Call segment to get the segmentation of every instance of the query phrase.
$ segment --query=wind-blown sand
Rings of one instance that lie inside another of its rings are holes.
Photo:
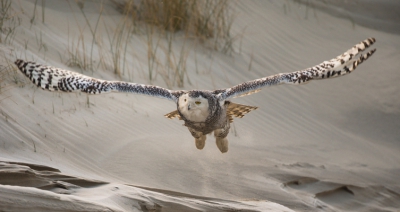
[[[236,211],[398,211],[400,207],[400,97],[400,35],[400,28],[390,14],[379,17],[379,22],[393,27],[389,30],[370,27],[369,10],[382,11],[389,5],[399,7],[397,1],[385,1],[372,7],[366,6],[356,10],[357,22],[336,14],[349,11],[350,5],[329,4],[321,6],[316,3],[308,6],[290,1],[237,1],[236,6],[237,17],[233,24],[233,34],[243,33],[243,39],[235,42],[233,55],[227,55],[199,46],[193,48],[187,60],[187,73],[191,83],[185,82],[183,89],[213,89],[229,87],[242,82],[282,72],[290,72],[306,68],[337,56],[364,39],[375,36],[377,52],[351,75],[330,80],[315,81],[303,86],[278,86],[267,88],[257,94],[235,99],[237,103],[259,106],[258,109],[235,121],[228,138],[230,143],[228,153],[222,155],[216,147],[213,136],[209,136],[205,147],[201,152],[195,148],[193,138],[180,120],[167,120],[163,115],[176,109],[175,105],[165,100],[135,95],[114,93],[89,97],[89,106],[86,94],[52,93],[35,88],[22,74],[16,71],[2,81],[4,87],[0,93],[0,184],[0,211]],[[79,38],[79,30],[83,30],[88,46],[91,42],[91,33],[85,26],[85,20],[74,1],[45,1],[45,24],[41,22],[41,4],[37,5],[36,21],[30,25],[36,1],[12,1],[12,6],[21,21],[12,44],[0,44],[1,57],[0,64],[6,66],[19,58],[81,72],[78,67],[68,67],[66,49]],[[127,61],[131,71],[120,77],[103,68],[82,73],[99,78],[149,83],[147,75],[147,44],[136,34],[128,53],[135,55]],[[122,17],[112,5],[106,3],[101,21],[111,26]],[[97,22],[100,3],[85,1],[84,11],[90,21]],[[152,84],[167,87],[159,74]],[[176,38],[174,51],[179,55],[181,41]],[[367,5],[379,1],[358,1],[357,5]],[[17,86],[14,79],[24,80],[25,86]],[[331,7],[335,9],[335,14],[324,12]],[[103,35],[103,45],[108,45],[107,37]],[[100,60],[97,48],[94,60]]]

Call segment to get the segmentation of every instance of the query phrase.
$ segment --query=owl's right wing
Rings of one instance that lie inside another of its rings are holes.
[[[38,64],[34,62],[19,59],[15,61],[15,63],[21,72],[22,72],[37,86],[49,91],[59,91],[68,92],[79,91],[91,94],[96,94],[112,92],[127,92],[162,98],[177,102],[179,97],[185,91],[173,91],[161,87],[120,81],[110,81],[93,78],[82,74],[49,66]]]
[[[355,70],[357,66],[370,57],[374,53],[376,49],[374,49],[364,54],[362,54],[357,58],[358,55],[370,46],[377,41],[373,38],[369,38],[361,42],[342,54],[328,61],[326,61],[320,64],[303,70],[289,73],[282,73],[242,83],[231,88],[216,90],[212,92],[221,100],[228,100],[231,98],[239,97],[255,93],[267,86],[286,84],[305,84],[311,80],[322,79],[326,79],[345,75],[350,73]]]

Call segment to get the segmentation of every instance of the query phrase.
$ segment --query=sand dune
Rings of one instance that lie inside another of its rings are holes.
[[[112,211],[250,211],[292,211],[277,204],[265,201],[233,201],[210,198],[198,197],[175,192],[169,192],[165,193],[159,190],[156,192],[127,185],[111,183],[65,175],[58,170],[50,167],[33,164],[10,162],[0,162],[0,208],[4,211]]]
[[[368,14],[384,14],[387,7],[398,8],[396,1],[384,1],[380,4],[368,4],[376,1],[360,1],[354,6],[331,3],[302,4],[297,1],[234,1],[236,18],[232,26],[232,35],[237,35],[232,54],[224,54],[191,41],[187,43],[186,74],[182,88],[165,80],[162,68],[149,80],[148,45],[145,34],[134,33],[127,44],[126,71],[118,75],[114,73],[111,46],[107,33],[115,30],[123,17],[113,5],[107,1],[102,6],[96,1],[85,1],[83,9],[86,19],[75,1],[45,1],[44,24],[42,20],[42,5],[33,0],[12,1],[13,14],[21,20],[10,43],[0,43],[0,87],[0,211],[176,211],[398,211],[400,199],[400,132],[400,103],[399,92],[400,44],[398,23],[393,21],[390,14],[377,18],[378,25],[389,26],[390,31],[377,27]],[[35,88],[11,63],[20,58],[71,70],[101,79],[130,81],[180,89],[214,89],[230,87],[239,83],[283,72],[290,72],[310,67],[337,56],[367,37],[375,37],[377,52],[352,74],[336,79],[311,82],[303,86],[274,86],[250,96],[234,99],[238,103],[260,107],[240,119],[235,119],[229,137],[229,153],[220,154],[212,136],[208,136],[205,148],[201,151],[196,149],[192,137],[181,121],[165,119],[164,115],[176,109],[175,105],[165,100],[134,95],[116,93],[94,96],[76,93],[52,93]],[[86,45],[85,53],[88,58],[93,36],[86,22],[95,27],[98,18],[100,22],[96,36],[96,44],[92,56],[98,65],[93,71],[83,70],[75,63],[68,50],[82,57],[82,38]],[[172,42],[175,59],[180,57],[183,44],[178,34]],[[337,11],[342,12],[341,8],[359,18],[355,21],[337,16]],[[166,57],[161,47],[157,54],[161,65]],[[167,50],[168,43],[163,37],[159,43]]]
[[[330,182],[327,180],[321,180],[311,177],[293,176],[287,175],[280,178],[292,178],[291,180],[283,183],[284,187],[300,195],[310,195],[314,197],[320,205],[316,206],[325,209],[338,210],[346,210],[363,211],[367,210],[386,211],[382,208],[388,207],[395,211],[400,206],[398,203],[400,200],[400,194],[383,186],[375,186],[377,185],[369,186],[367,185],[359,186],[348,184],[343,184],[334,182]]]

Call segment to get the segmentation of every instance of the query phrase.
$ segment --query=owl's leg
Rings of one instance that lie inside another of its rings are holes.
[[[197,148],[198,149],[200,150],[204,148],[205,145],[206,135],[205,135],[201,132],[199,132],[193,129],[188,127],[189,130],[192,135],[195,139],[195,144]]]
[[[223,128],[222,128],[214,130],[214,135],[216,139],[216,144],[219,149],[221,152],[222,153],[226,153],[228,150],[228,142],[227,138],[226,138],[229,132],[229,127],[230,129],[229,123]]]

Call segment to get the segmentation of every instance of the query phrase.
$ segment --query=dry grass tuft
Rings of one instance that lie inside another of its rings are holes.
[[[123,3],[119,3],[115,0],[112,0],[125,15],[128,15],[135,24],[144,23],[152,25],[157,27],[161,30],[165,30],[171,32],[183,32],[187,37],[197,39],[203,43],[208,42],[214,50],[219,50],[228,53],[232,50],[232,41],[235,39],[231,37],[230,30],[234,17],[228,0],[166,0],[162,1],[156,0],[147,0],[143,1],[127,0]]]

